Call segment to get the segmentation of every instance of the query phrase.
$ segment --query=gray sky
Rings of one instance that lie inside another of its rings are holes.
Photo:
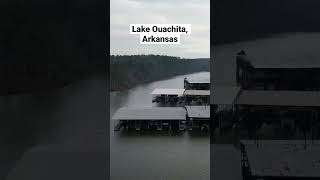
[[[111,0],[110,9],[110,13],[111,17],[110,21],[110,54],[117,55],[150,54],[154,54],[176,56],[186,58],[209,58],[210,52],[210,0]],[[188,35],[181,35],[181,40],[180,45],[141,45],[139,42],[139,35],[129,34],[129,24],[171,24],[191,24],[192,28],[192,34]]]

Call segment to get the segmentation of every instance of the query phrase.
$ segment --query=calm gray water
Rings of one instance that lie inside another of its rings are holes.
[[[209,135],[190,135],[187,132],[180,136],[164,135],[156,134],[150,135],[129,135],[119,132],[115,132],[111,129],[110,134],[111,160],[111,180],[123,180],[127,179],[134,180],[190,180],[210,180],[210,170]],[[156,88],[183,88],[183,77],[197,78],[201,80],[210,78],[209,72],[202,72],[183,76],[178,76],[167,80],[154,82],[136,87],[126,92],[116,93],[111,93],[110,104],[111,110],[110,115],[113,115],[117,108],[124,106],[152,106],[152,97],[150,93]],[[111,128],[115,125],[111,123]]]

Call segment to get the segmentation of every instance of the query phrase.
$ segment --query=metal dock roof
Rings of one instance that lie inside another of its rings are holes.
[[[117,110],[112,119],[119,120],[186,120],[186,112],[184,108],[180,107],[124,107]]]
[[[188,82],[192,84],[209,84],[210,82],[210,80],[189,80],[187,79]]]
[[[210,96],[210,90],[185,90],[184,95],[201,96]]]
[[[210,118],[210,106],[185,106],[187,110],[188,117],[193,118]]]
[[[286,106],[320,106],[320,92],[314,91],[276,91],[270,90],[266,91],[260,90],[243,90],[236,101],[236,104],[247,105],[265,105]]]
[[[170,95],[183,95],[183,94],[185,90],[186,89],[170,89],[158,88],[156,89],[150,94],[155,95],[159,95],[163,94]]]
[[[207,77],[203,77],[199,78],[195,77],[191,77],[185,78],[189,83],[196,83],[194,84],[200,83],[204,83],[205,84],[210,83],[210,75]]]

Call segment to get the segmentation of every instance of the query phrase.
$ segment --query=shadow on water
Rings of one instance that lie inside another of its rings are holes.
[[[202,131],[200,130],[184,131],[179,132],[175,131],[142,131],[130,130],[126,130],[122,129],[122,130],[116,133],[119,137],[142,137],[140,138],[149,137],[185,137],[183,136],[188,135],[192,138],[209,138],[210,136],[210,132]]]
[[[209,138],[210,136],[210,132],[206,131],[196,130],[198,129],[193,129],[192,131],[188,131],[188,132],[190,136],[190,137],[195,138]]]

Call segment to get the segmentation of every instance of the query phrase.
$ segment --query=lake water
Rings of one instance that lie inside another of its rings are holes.
[[[120,132],[113,132],[114,122],[111,125],[110,135],[111,167],[110,171],[111,175],[111,180],[124,180],[122,179],[139,180],[149,179],[156,180],[178,180],[176,179],[192,180],[196,179],[201,180],[210,180],[210,143],[208,134],[193,134],[191,135],[187,132],[182,135],[150,134],[139,135],[135,134],[128,134]],[[110,112],[111,117],[118,108],[124,106],[143,107],[152,106],[152,97],[151,92],[156,88],[183,88],[183,80],[185,76],[194,79],[205,80],[210,78],[209,72],[201,72],[183,76],[179,76],[166,80],[154,82],[138,86],[126,92],[116,93],[111,93],[110,102],[111,111]]]

